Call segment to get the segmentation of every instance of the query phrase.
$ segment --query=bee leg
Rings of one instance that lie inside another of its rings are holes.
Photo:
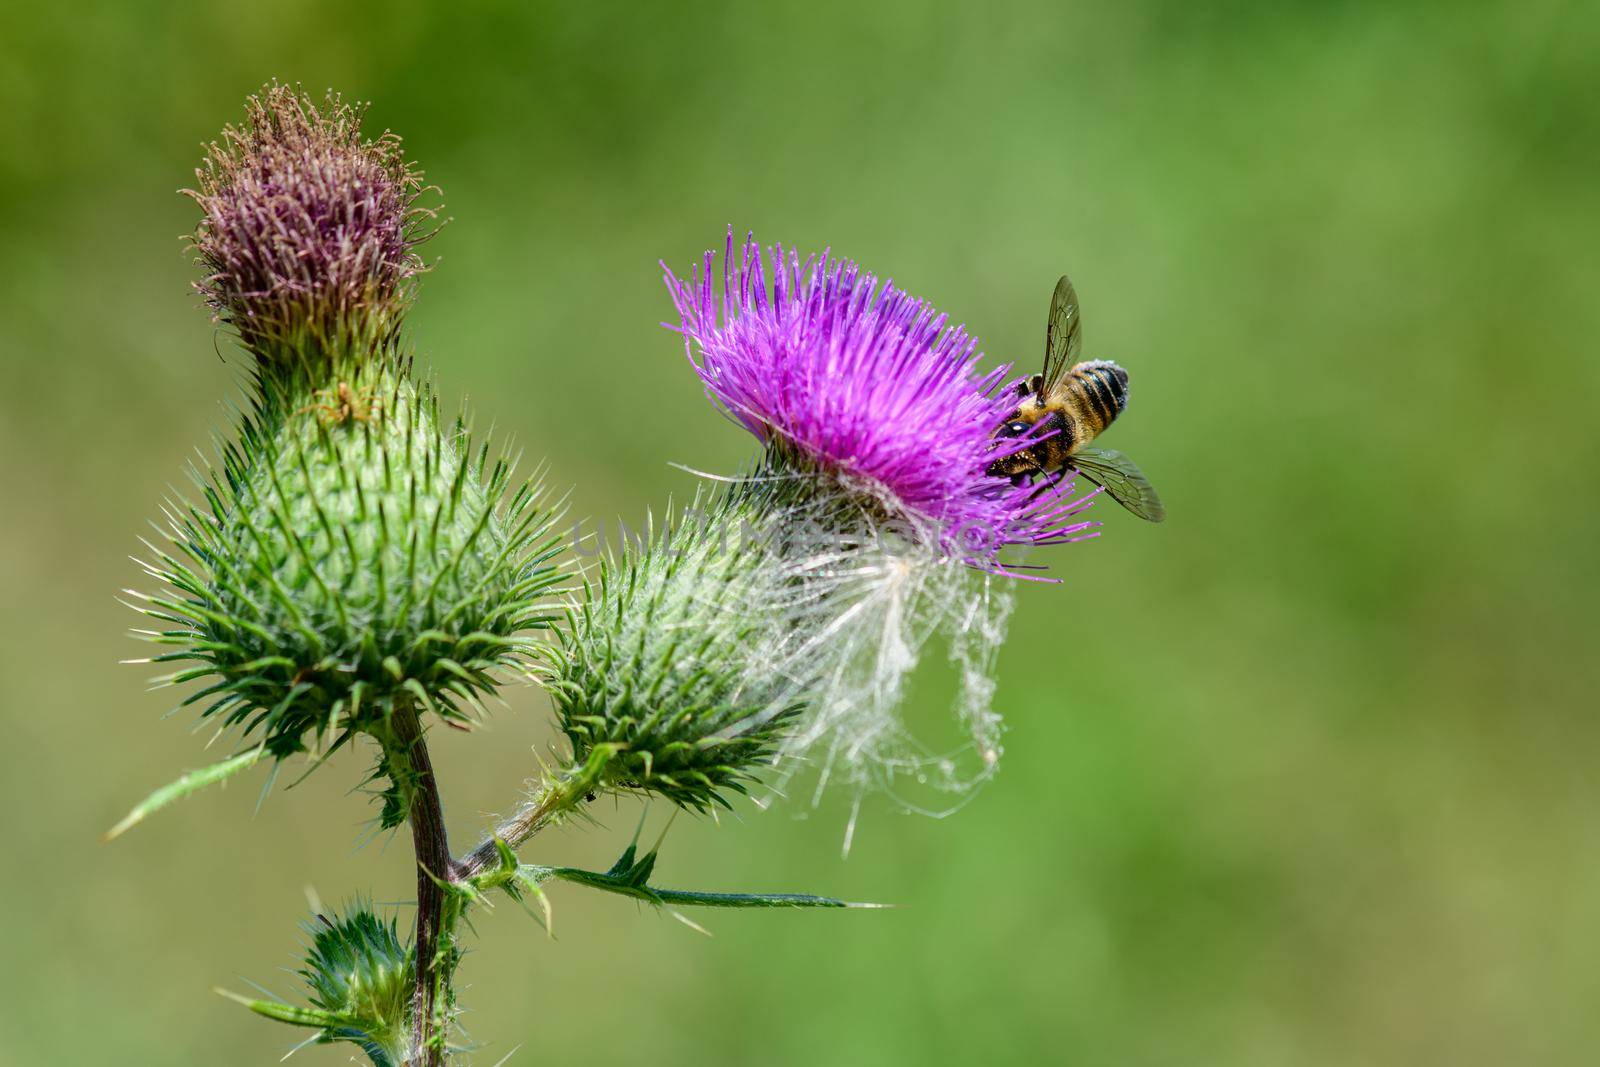
[[[1054,491],[1059,487],[1071,468],[1067,466],[1063,466],[1054,473],[1039,471],[1042,477],[1036,490],[1030,497],[1030,501],[1046,494]]]

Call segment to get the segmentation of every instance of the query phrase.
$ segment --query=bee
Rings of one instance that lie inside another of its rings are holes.
[[[348,421],[369,422],[377,418],[381,411],[381,400],[372,390],[356,391],[347,383],[340,381],[335,388],[316,391],[313,396],[317,402],[299,409],[298,414],[315,412],[324,425],[337,425]]]
[[[1054,434],[989,464],[988,473],[1021,484],[1037,476],[1062,478],[1074,470],[1101,487],[1117,502],[1138,517],[1160,523],[1166,514],[1159,496],[1136,464],[1117,451],[1095,447],[1090,442],[1103,433],[1127,406],[1129,376],[1125,370],[1111,361],[1080,361],[1081,321],[1077,297],[1068,276],[1062,276],[1055,287],[1047,327],[1044,371],[1016,385],[1018,405],[994,434],[998,440],[1020,437],[1041,423]]]

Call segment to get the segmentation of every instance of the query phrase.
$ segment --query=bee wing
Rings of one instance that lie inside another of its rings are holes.
[[[1046,350],[1041,395],[1049,393],[1062,379],[1068,369],[1077,363],[1081,347],[1081,321],[1078,302],[1073,285],[1067,276],[1063,275],[1057,282],[1052,299],[1047,326]]]
[[[1118,451],[1087,446],[1071,455],[1067,462],[1095,484],[1102,486],[1111,497],[1132,513],[1151,522],[1161,522],[1165,516],[1165,509],[1156,491],[1135,463]]]

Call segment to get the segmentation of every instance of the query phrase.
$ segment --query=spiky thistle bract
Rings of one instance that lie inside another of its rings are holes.
[[[783,571],[773,563],[771,546],[752,523],[761,515],[741,493],[709,493],[603,559],[567,605],[565,619],[546,648],[545,684],[580,765],[598,746],[614,752],[604,767],[603,785],[652,792],[693,810],[728,804],[728,794],[743,792],[756,769],[770,758],[804,704],[786,649],[791,638],[776,607],[789,596]]]
[[[248,418],[203,489],[204,504],[171,511],[167,546],[154,546],[148,570],[172,591],[147,600],[147,610],[170,625],[153,639],[178,647],[157,660],[196,662],[166,680],[205,683],[183,703],[200,703],[202,717],[236,729],[241,744],[258,744],[278,759],[306,750],[324,751],[358,733],[380,733],[400,703],[447,721],[471,722],[496,684],[496,673],[525,663],[528,632],[552,618],[544,596],[560,578],[550,512],[536,484],[516,481],[511,457],[474,444],[463,422],[442,426],[435,396],[403,367],[375,365],[349,383],[371,409],[363,416],[331,420],[312,403],[276,418]],[[383,821],[392,826],[404,813],[390,810]]]

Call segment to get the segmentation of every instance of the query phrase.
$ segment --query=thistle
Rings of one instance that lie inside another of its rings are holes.
[[[568,561],[541,481],[517,476],[515,455],[473,438],[466,412],[446,421],[430,381],[417,373],[402,332],[434,209],[419,206],[424,181],[393,135],[367,136],[361,107],[272,84],[248,102],[246,121],[212,147],[193,196],[204,214],[192,240],[205,274],[197,289],[247,354],[250,388],[189,500],[172,500],[142,567],[160,589],[131,595],[157,625],[139,632],[162,650],[147,662],[177,665],[161,682],[191,687],[181,702],[234,748],[231,756],[160,788],[111,831],[114,836],[166,805],[263,762],[322,766],[336,753],[366,747],[380,800],[378,829],[409,825],[416,858],[416,922],[409,938],[364,903],[314,920],[303,970],[308,1006],[231,996],[267,1018],[313,1030],[310,1041],[354,1043],[378,1067],[440,1067],[460,1049],[451,1039],[463,919],[500,892],[552,921],[545,887],[561,882],[662,907],[833,908],[860,906],[809,894],[708,892],[655,885],[659,846],[641,852],[636,839],[607,871],[522,861],[518,849],[604,792],[644,794],[702,813],[810,762],[863,788],[911,774],[957,788],[991,773],[999,754],[999,720],[990,707],[993,656],[1004,634],[1013,551],[1092,535],[1070,483],[1027,488],[986,474],[996,457],[1035,443],[1029,435],[996,443],[1006,370],[980,371],[975,342],[928,306],[844,262],[773,252],[771,288],[759,247],[748,241],[736,267],[731,231],[718,287],[711,253],[688,283],[666,274],[693,365],[713,398],[761,441],[747,469],[583,569]],[[452,854],[426,733],[438,724],[471,729],[500,685],[525,677],[548,688],[562,739],[527,796],[468,853]],[[963,669],[957,704],[979,760],[975,776],[915,742],[897,714],[906,676],[935,635]]]
[[[994,433],[1015,406],[1008,366],[982,371],[976,340],[930,305],[842,260],[771,249],[770,278],[760,245],[748,237],[735,264],[735,241],[729,229],[719,286],[714,252],[707,252],[686,281],[664,268],[690,361],[712,400],[766,445],[774,463],[838,499],[838,511],[875,513],[927,538],[940,555],[995,569],[1000,549],[1015,545],[1044,545],[1079,539],[1094,526],[1077,518],[1085,505],[1074,498],[1071,480],[1042,487],[1015,484],[987,472],[996,459],[1035,444],[1032,434],[997,444]]]
[[[411,822],[419,867],[410,1053],[441,1058],[453,945],[444,914],[451,860],[424,734],[430,723],[471,726],[505,675],[526,673],[530,632],[549,624],[548,595],[561,578],[549,507],[537,482],[515,477],[513,455],[472,440],[465,414],[446,424],[429,383],[417,375],[398,332],[417,271],[420,174],[403,160],[397,137],[364,137],[361,110],[331,96],[319,106],[295,90],[273,84],[247,104],[247,122],[213,147],[194,196],[204,210],[193,243],[208,274],[197,286],[252,358],[252,389],[212,469],[195,471],[199,500],[171,502],[161,543],[147,543],[146,573],[165,587],[154,594],[133,594],[159,626],[143,635],[167,649],[152,661],[185,665],[160,680],[169,684],[203,683],[183,701],[234,741],[235,755],[156,792],[112,831],[117,834],[167,803],[257,763],[309,755],[312,767],[364,736],[375,748],[381,829]]]
[[[421,180],[399,162],[398,139],[361,140],[358,110],[331,99],[324,111],[279,85],[249,103],[250,122],[213,150],[196,245],[216,272],[202,286],[255,359],[255,387],[232,440],[219,441],[217,468],[195,472],[201,503],[172,502],[162,544],[147,543],[146,572],[167,588],[143,599],[150,615],[168,627],[145,635],[171,648],[153,661],[191,664],[161,681],[206,683],[183,702],[201,705],[200,717],[234,733],[241,767],[255,756],[327,755],[363,733],[379,742],[384,828],[403,822],[413,771],[405,757],[418,715],[461,725],[478,719],[498,673],[524,668],[528,631],[550,621],[543,597],[560,580],[550,513],[538,484],[514,478],[512,456],[473,442],[463,415],[447,425],[429,383],[417,377],[394,332],[415,258],[407,241],[408,190]]]
[[[172,590],[148,601],[152,614],[175,627],[150,636],[177,649],[154,659],[198,663],[164,679],[173,683],[207,681],[185,704],[202,701],[201,717],[235,729],[238,740],[280,760],[307,751],[328,752],[360,733],[382,734],[402,706],[446,721],[469,724],[484,712],[480,699],[493,690],[495,672],[518,667],[526,656],[522,632],[549,621],[540,595],[558,579],[548,517],[536,485],[514,483],[509,461],[474,447],[463,426],[441,429],[435,400],[400,367],[377,367],[356,381],[370,382],[382,414],[336,426],[307,411],[271,430],[259,419],[245,420],[238,441],[223,448],[221,468],[201,487],[206,506],[171,507],[168,547],[153,546],[148,572]]]
[[[995,578],[1016,573],[1001,554],[1008,549],[1059,544],[1094,536],[1096,524],[1081,517],[1093,500],[1067,479],[1034,487],[989,474],[995,459],[1035,444],[1035,432],[998,442],[994,433],[1015,404],[1008,366],[982,371],[976,340],[929,305],[845,261],[772,249],[769,263],[752,237],[738,252],[730,229],[719,274],[713,251],[683,280],[664,267],[689,359],[712,401],[757,437],[764,450],[746,496],[769,501],[766,521],[785,531],[782,560],[797,592],[782,624],[788,634],[813,636],[796,658],[810,665],[802,694],[808,708],[778,750],[779,761],[817,763],[822,775],[892,790],[907,777],[960,793],[994,772],[1000,753],[1001,721],[991,708],[993,651],[1003,639],[1012,600]],[[955,708],[971,742],[960,751],[931,748],[913,736],[899,715],[905,681],[928,641],[941,635],[961,673]],[[782,485],[780,501],[766,485]]]

